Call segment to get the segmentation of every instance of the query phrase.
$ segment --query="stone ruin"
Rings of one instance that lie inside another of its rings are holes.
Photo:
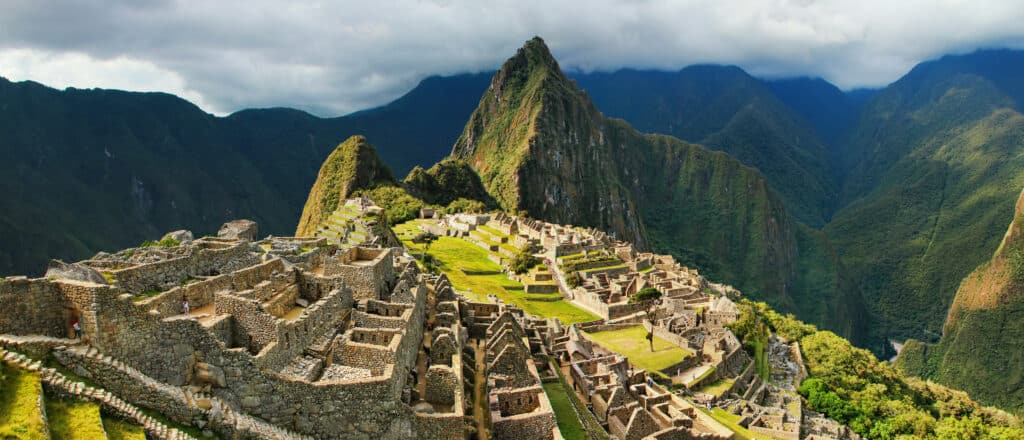
[[[0,315],[0,342],[33,340],[32,351],[39,356],[50,357],[130,404],[159,412],[175,422],[199,427],[224,438],[466,438],[461,355],[465,332],[456,318],[427,331],[430,317],[460,314],[447,281],[426,275],[393,248],[341,247],[321,239],[275,238],[254,242],[255,224],[246,220],[226,223],[218,237],[204,237],[169,247],[149,246],[105,254],[78,263],[54,265],[46,278],[9,277],[0,282],[0,306],[10,312]],[[428,369],[424,364],[424,346],[435,346]],[[419,401],[430,403],[431,411],[413,410]],[[79,324],[83,333],[77,340],[70,326]],[[450,300],[437,302],[433,298],[437,291]]]

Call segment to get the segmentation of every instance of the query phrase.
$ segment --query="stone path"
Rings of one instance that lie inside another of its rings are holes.
[[[92,387],[81,382],[72,380],[56,370],[52,368],[43,367],[40,361],[33,360],[21,354],[8,351],[0,347],[0,356],[6,364],[37,373],[44,385],[60,390],[67,394],[87,400],[94,401],[124,418],[142,426],[149,435],[158,438],[174,440],[194,439],[195,438],[175,428],[171,428],[145,413],[139,408],[123,400],[107,391]]]
[[[86,346],[66,348],[65,352],[73,356],[85,357],[103,364],[108,368],[116,370],[120,374],[140,383],[154,392],[159,393],[180,403],[187,408],[192,408],[196,411],[207,414],[211,423],[211,429],[217,430],[217,426],[225,426],[236,432],[247,433],[255,438],[284,439],[305,439],[309,438],[274,425],[259,418],[234,410],[230,405],[218,398],[204,393],[193,393],[189,390],[173,386],[157,381],[120,361],[100,353],[95,348]]]

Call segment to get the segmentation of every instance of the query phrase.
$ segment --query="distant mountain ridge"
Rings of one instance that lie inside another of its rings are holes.
[[[728,153],[746,165],[757,168],[777,191],[797,218],[813,226],[822,226],[833,210],[839,183],[834,177],[829,165],[828,149],[811,124],[777,97],[769,84],[753,77],[736,66],[696,65],[674,72],[623,70],[611,73],[595,73],[574,78],[606,115],[625,119],[642,132],[667,134]]]
[[[112,250],[137,244],[172,229],[184,228],[211,234],[227,218],[247,217],[258,221],[264,233],[290,236],[321,163],[337,144],[353,134],[370,134],[388,164],[402,175],[416,165],[434,163],[445,156],[489,81],[489,75],[466,74],[450,77],[429,77],[407,95],[390,104],[339,118],[320,118],[298,110],[281,108],[244,110],[225,117],[216,117],[173,95],[97,89],[56,90],[36,83],[0,80],[0,175],[0,187],[6,195],[0,199],[0,274],[41,274],[49,256],[71,260],[83,259],[100,250]]]

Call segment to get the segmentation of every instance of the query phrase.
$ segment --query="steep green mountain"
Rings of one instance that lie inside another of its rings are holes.
[[[833,211],[838,185],[829,165],[828,150],[810,123],[776,96],[771,86],[734,66],[700,65],[687,67],[677,72],[622,70],[612,73],[598,73],[574,76],[577,82],[607,115],[625,119],[642,132],[666,134],[728,153],[745,164],[759,170],[781,197],[790,212],[800,220],[812,226],[822,226]],[[820,104],[831,105],[836,103],[829,101]],[[818,114],[825,116],[828,110]]]
[[[508,60],[496,74],[453,149],[452,156],[466,161],[479,173],[485,187],[504,210],[528,212],[532,216],[554,222],[593,226],[616,232],[617,236],[660,252],[666,252],[779,307],[858,339],[861,335],[863,312],[856,291],[846,282],[825,237],[791,220],[780,200],[760,173],[722,152],[717,152],[664,135],[642,134],[622,120],[604,118],[585,93],[563,74],[541,39],[534,38]]]
[[[960,281],[977,266],[990,258],[1000,239],[1024,179],[1024,119],[1020,107],[1024,77],[1024,51],[985,51],[921,64],[868,102],[842,153],[844,167],[850,170],[842,192],[847,204],[823,230],[838,249],[845,266],[864,294],[872,315],[872,330],[879,336],[903,339],[910,337],[934,339],[938,334]]]
[[[291,235],[322,161],[341,140],[358,133],[372,138],[386,162],[403,174],[416,165],[429,165],[444,157],[488,84],[489,74],[427,78],[412,91],[389,105],[338,118],[319,118],[294,109],[245,110],[223,118],[211,116],[181,98],[159,93],[133,93],[101,89],[60,91],[30,82],[13,83],[0,78],[0,189],[4,194],[0,203],[0,274],[41,274],[48,258],[83,259],[98,251],[128,247],[172,229],[187,228],[201,234],[213,232],[226,219],[244,217],[258,221],[264,234]]]
[[[941,340],[933,345],[909,339],[895,364],[909,374],[931,379],[966,391],[979,401],[1017,412],[1024,410],[1024,326],[1020,325],[1024,317],[1024,192],[1016,203],[1013,219],[998,248],[990,260],[980,266],[962,281],[946,319]]]
[[[301,237],[312,236],[320,224],[337,209],[343,200],[351,196],[356,190],[384,185],[395,185],[395,180],[390,171],[377,154],[373,146],[369,144],[364,136],[352,136],[336,148],[327,158],[322,165],[302,211],[295,235]]]

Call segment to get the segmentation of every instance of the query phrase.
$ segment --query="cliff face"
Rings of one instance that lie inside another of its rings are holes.
[[[316,180],[305,203],[295,235],[300,237],[311,236],[316,232],[317,226],[337,208],[342,200],[347,199],[355,190],[367,188],[376,184],[393,184],[395,181],[389,169],[377,155],[373,146],[369,144],[364,136],[352,136],[337,147],[327,158],[321,167]]]
[[[907,373],[927,378],[968,391],[978,401],[1018,412],[1024,409],[1024,326],[1020,325],[1024,317],[1024,217],[1024,192],[1022,192],[1015,207],[1013,219],[991,260],[984,263],[962,281],[945,322],[943,335],[939,343],[932,345],[913,340],[908,341],[896,364]]]
[[[642,134],[622,120],[604,118],[588,97],[561,71],[542,40],[536,38],[528,42],[496,74],[453,149],[452,156],[468,162],[480,175],[484,185],[504,210],[523,211],[546,221],[598,227],[643,247],[675,255],[681,261],[786,310],[801,312],[810,320],[855,338],[861,334],[854,322],[863,316],[856,295],[844,298],[838,288],[838,269],[832,256],[813,261],[814,269],[802,270],[805,256],[831,255],[828,240],[811,238],[787,213],[779,198],[770,188],[761,174],[724,153],[716,152],[667,136]],[[794,286],[810,289],[829,285],[827,292],[797,291]],[[843,319],[825,321],[836,309],[845,313]]]

